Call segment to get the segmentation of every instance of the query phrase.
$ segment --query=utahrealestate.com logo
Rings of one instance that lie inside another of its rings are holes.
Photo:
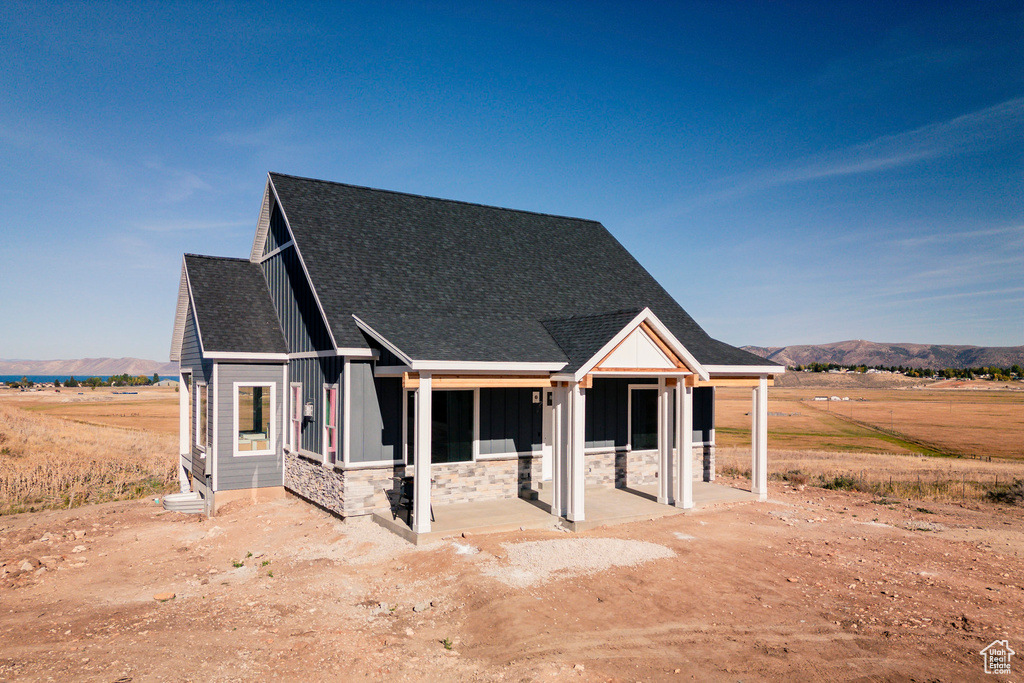
[[[1011,649],[1007,640],[996,640],[979,652],[984,659],[984,670],[986,674],[1009,674],[1011,671],[1011,657],[1016,653]]]

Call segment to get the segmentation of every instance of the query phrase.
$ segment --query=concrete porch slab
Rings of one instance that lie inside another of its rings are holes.
[[[557,525],[559,520],[550,514],[550,506],[517,498],[432,506],[433,516],[430,533],[418,534],[412,531],[408,521],[408,512],[403,510],[396,519],[389,510],[373,512],[372,518],[378,524],[416,545],[420,545],[468,532],[475,534],[509,532],[523,528],[530,529],[548,528]]]
[[[372,516],[374,522],[413,543],[419,545],[468,532],[473,534],[496,533],[528,529],[550,528],[560,524],[574,531],[581,531],[607,525],[615,525],[685,513],[687,510],[657,503],[655,486],[646,486],[628,489],[619,489],[603,487],[587,487],[585,494],[585,521],[572,522],[550,515],[551,487],[542,487],[536,492],[537,499],[531,501],[519,498],[433,506],[433,517],[430,533],[416,534],[409,525],[407,511],[403,511],[396,519],[389,511],[375,511]],[[723,485],[704,482],[694,482],[694,510],[722,504],[757,501],[757,496],[751,492]]]

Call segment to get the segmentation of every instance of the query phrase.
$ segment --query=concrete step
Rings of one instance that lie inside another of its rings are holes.
[[[196,491],[195,492],[183,493],[169,494],[162,499],[162,505],[166,510],[179,512],[187,514],[201,514],[205,512],[205,502]]]

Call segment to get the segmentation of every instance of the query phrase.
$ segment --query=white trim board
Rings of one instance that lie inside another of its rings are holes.
[[[783,366],[772,365],[762,366],[724,365],[706,365],[705,368],[711,374],[715,376],[742,375],[747,376],[764,374],[769,375],[783,374],[787,369]]]

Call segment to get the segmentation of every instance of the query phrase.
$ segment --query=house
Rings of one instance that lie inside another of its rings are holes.
[[[395,477],[412,477],[412,531],[429,532],[432,505],[518,497],[542,485],[551,488],[551,511],[571,524],[585,519],[587,486],[657,486],[657,502],[685,508],[693,505],[693,479],[714,479],[714,395],[719,385],[751,388],[753,492],[763,500],[767,491],[767,386],[785,368],[711,338],[599,222],[432,198],[270,173],[249,259],[184,255],[170,359],[181,363],[181,487],[201,497],[208,512],[237,497],[273,497],[288,491],[344,517],[367,514],[389,505],[383,491],[396,488]]]

